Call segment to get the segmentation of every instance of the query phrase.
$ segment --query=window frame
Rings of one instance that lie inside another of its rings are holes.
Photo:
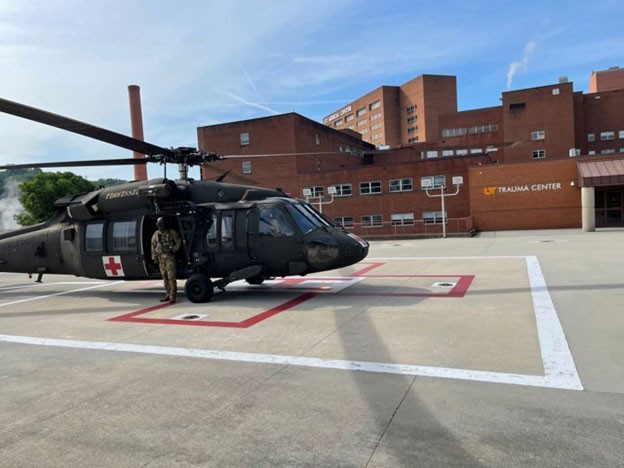
[[[364,196],[373,195],[377,195],[382,194],[382,184],[380,180],[375,181],[365,181],[359,183],[359,191],[360,195]],[[366,183],[368,186],[368,191],[362,190]],[[378,191],[373,191],[373,187],[377,188],[378,186]]]
[[[389,179],[388,184],[389,193],[413,192],[413,178],[398,178],[396,179]],[[394,182],[394,187],[392,186]]]

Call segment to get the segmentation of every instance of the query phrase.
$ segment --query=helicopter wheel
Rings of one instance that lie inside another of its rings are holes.
[[[248,284],[253,285],[260,285],[264,282],[265,278],[263,275],[256,275],[245,280]]]
[[[200,303],[207,302],[213,297],[214,289],[211,279],[206,275],[202,273],[197,273],[188,278],[185,285],[185,294],[190,301],[194,303]]]

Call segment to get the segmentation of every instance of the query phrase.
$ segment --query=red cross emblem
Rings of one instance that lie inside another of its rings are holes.
[[[124,276],[124,273],[120,257],[118,256],[107,256],[102,258],[103,264],[105,272],[108,277],[113,277]]]

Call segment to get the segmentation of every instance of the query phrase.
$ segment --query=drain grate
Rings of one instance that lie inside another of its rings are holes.
[[[209,314],[190,314],[186,313],[188,314],[183,314],[172,317],[172,320],[190,321],[194,321],[201,320],[209,316],[207,315]]]

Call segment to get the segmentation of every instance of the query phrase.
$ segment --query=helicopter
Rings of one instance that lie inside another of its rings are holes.
[[[36,274],[40,283],[44,274],[65,274],[104,280],[141,280],[162,278],[158,266],[151,261],[151,236],[155,231],[158,218],[163,217],[180,236],[183,245],[176,255],[177,278],[186,280],[184,291],[190,302],[199,303],[210,301],[216,287],[223,292],[229,283],[243,279],[254,286],[272,278],[307,274],[346,267],[365,259],[369,249],[369,243],[334,223],[305,201],[292,198],[281,190],[223,182],[227,172],[214,180],[194,180],[187,177],[187,167],[226,158],[187,147],[166,148],[43,110],[0,98],[0,111],[9,114],[85,136],[143,154],[145,158],[51,162],[0,166],[0,170],[12,169],[145,164],[154,163],[165,165],[165,177],[131,182],[61,198],[53,203],[58,211],[52,220],[0,234],[0,272]],[[181,178],[175,181],[166,177],[166,164],[178,164]]]

